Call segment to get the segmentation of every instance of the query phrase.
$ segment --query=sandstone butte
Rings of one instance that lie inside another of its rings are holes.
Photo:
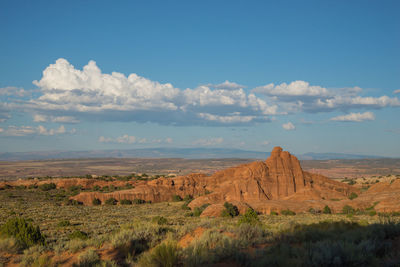
[[[192,209],[207,204],[211,204],[203,211],[202,216],[219,216],[225,202],[230,202],[237,206],[242,214],[250,207],[260,213],[269,214],[273,211],[279,213],[283,210],[289,209],[296,212],[306,212],[311,208],[321,211],[327,204],[333,212],[341,212],[343,206],[348,205],[362,210],[372,206],[378,212],[387,212],[400,211],[400,180],[396,180],[392,183],[379,183],[372,186],[367,192],[362,192],[356,187],[330,179],[321,175],[303,171],[297,158],[280,147],[275,147],[266,161],[259,161],[245,164],[219,171],[210,176],[198,173],[172,178],[159,178],[155,180],[130,182],[135,188],[106,193],[96,192],[83,192],[70,198],[81,202],[86,205],[92,205],[93,198],[99,198],[103,204],[108,198],[114,198],[118,200],[127,199],[141,199],[153,202],[171,201],[174,195],[185,196],[190,195],[195,198],[189,205]],[[128,182],[117,181],[107,182],[94,179],[52,179],[58,188],[66,188],[72,185],[80,185],[87,189],[96,185],[103,186],[107,185],[122,186]],[[21,184],[25,185],[46,183],[46,181],[39,181],[27,180],[7,183],[11,185]],[[353,192],[357,194],[358,198],[351,200],[347,198]]]

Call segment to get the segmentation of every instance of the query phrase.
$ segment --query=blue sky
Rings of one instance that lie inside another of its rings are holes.
[[[294,153],[315,152],[357,153],[400,157],[400,30],[400,1],[9,1],[0,1],[0,152],[48,150],[77,150],[161,147],[224,147],[263,151],[270,151],[273,146],[280,145]]]

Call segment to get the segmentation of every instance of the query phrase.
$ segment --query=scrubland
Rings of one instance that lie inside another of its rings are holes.
[[[213,218],[204,218],[196,215],[200,213],[189,210],[184,200],[178,199],[174,202],[113,205],[84,206],[77,203],[68,203],[68,197],[76,192],[50,188],[8,188],[0,191],[0,265],[39,266],[211,266],[222,266],[226,264],[233,266],[397,266],[400,262],[400,227],[398,214],[378,214],[365,211],[350,210],[345,214],[325,214],[312,211],[301,214],[286,213],[275,215],[258,215],[250,210],[244,215],[237,216],[229,205],[223,217]],[[14,234],[16,220],[23,231],[22,235]]]

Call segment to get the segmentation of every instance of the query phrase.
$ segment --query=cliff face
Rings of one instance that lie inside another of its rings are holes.
[[[207,187],[213,193],[198,197],[191,202],[189,206],[194,207],[200,206],[207,203],[240,202],[246,203],[251,206],[269,205],[273,203],[277,200],[290,200],[300,201],[307,200],[321,200],[329,198],[344,198],[351,193],[358,190],[346,184],[334,181],[320,175],[316,175],[303,171],[297,158],[279,147],[275,147],[272,152],[270,157],[264,162],[255,162],[227,169],[216,173],[207,179]]]
[[[276,199],[289,196],[299,191],[303,190],[306,186],[310,186],[310,184],[307,184],[301,167],[299,162],[297,158],[286,151],[282,151],[282,147],[275,147],[271,153],[271,156],[266,161],[269,171],[269,175],[273,182],[273,186],[272,193]]]

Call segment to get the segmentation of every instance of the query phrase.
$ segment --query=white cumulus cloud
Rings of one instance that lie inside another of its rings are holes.
[[[399,94],[400,93],[400,89],[396,89],[398,90],[394,90],[393,93],[394,94]]]
[[[363,113],[352,113],[335,117],[331,118],[330,120],[334,121],[351,122],[358,122],[375,120],[375,115],[371,112],[365,112]]]
[[[289,122],[285,124],[282,124],[282,128],[289,131],[290,130],[294,130],[296,127],[292,124],[294,123]]]
[[[242,85],[227,81],[217,85],[210,84],[191,89],[180,90],[169,83],[164,84],[147,79],[133,73],[127,76],[121,73],[115,72],[104,75],[94,61],[90,61],[82,70],[77,69],[65,59],[60,58],[54,64],[50,64],[43,72],[42,80],[32,82],[40,88],[42,94],[39,98],[31,99],[23,108],[37,110],[41,115],[55,112],[64,118],[64,123],[69,118],[77,116],[84,118],[95,116],[108,120],[154,122],[162,124],[194,124],[201,123],[206,126],[208,122],[215,123],[229,120],[209,120],[206,116],[198,114],[207,113],[217,117],[228,117],[233,113],[240,113],[241,119],[236,118],[231,120],[231,124],[249,123],[248,119],[252,118],[250,122],[266,121],[265,116],[277,114],[277,105],[268,105],[265,100],[244,91]]]
[[[327,96],[329,93],[327,89],[320,86],[311,86],[308,82],[302,81],[294,81],[288,84],[286,83],[282,83],[278,85],[271,83],[264,86],[254,88],[252,92],[260,93],[272,96],[314,96],[312,97],[319,96]]]

